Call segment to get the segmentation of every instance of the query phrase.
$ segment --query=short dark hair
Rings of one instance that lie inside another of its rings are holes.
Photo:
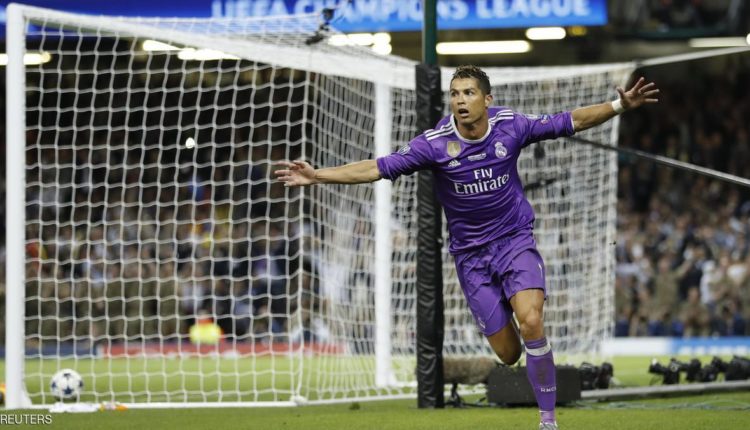
[[[452,76],[451,83],[456,79],[462,79],[473,78],[477,80],[479,88],[485,95],[490,94],[491,90],[491,87],[489,79],[486,73],[480,68],[473,65],[462,65],[457,68]]]

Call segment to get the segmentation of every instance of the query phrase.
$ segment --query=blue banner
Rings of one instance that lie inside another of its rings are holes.
[[[349,2],[342,0],[132,0],[106,1],[73,0],[21,0],[21,3],[72,12],[100,15],[185,17],[238,17],[284,15],[315,12],[344,3],[334,20],[334,27],[345,32],[420,31],[422,24],[422,0],[353,0]],[[606,0],[438,0],[438,29],[470,29],[519,28],[543,26],[569,26],[573,25],[592,26],[607,24]],[[11,1],[0,0],[3,7],[0,20],[5,21],[4,7]]]
[[[585,26],[603,25],[607,23],[606,0],[438,0],[438,29],[482,29],[497,28],[580,25]],[[422,0],[353,0],[342,7],[334,24],[337,29],[346,32],[404,31],[419,31],[422,25]],[[339,4],[334,0],[213,0],[213,16],[266,16],[312,12]]]
[[[619,337],[607,340],[602,346],[602,353],[606,355],[623,356],[709,355],[720,355],[724,356],[735,355],[745,356],[750,354],[750,336],[742,337],[696,338],[650,337]]]

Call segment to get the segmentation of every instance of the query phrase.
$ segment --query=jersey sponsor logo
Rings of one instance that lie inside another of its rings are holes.
[[[462,164],[457,160],[455,159],[448,163],[448,167],[452,167],[451,168],[460,166]]]
[[[456,141],[448,141],[447,144],[447,152],[449,156],[453,157],[457,157],[461,151],[461,149],[460,142]]]
[[[406,155],[410,150],[411,149],[409,144],[407,144],[399,149],[398,152],[398,153],[402,155]]]
[[[496,157],[500,158],[504,158],[507,154],[507,148],[502,144],[504,143],[497,141],[494,146],[495,148],[495,153]]]
[[[479,161],[485,159],[487,155],[487,153],[479,153],[481,154],[477,154],[469,156],[468,159],[470,161]]]
[[[493,168],[481,168],[473,171],[473,174],[475,181],[469,183],[453,182],[455,193],[461,195],[471,195],[478,194],[498,189],[505,185],[509,180],[509,174],[505,173],[495,177],[493,170]]]

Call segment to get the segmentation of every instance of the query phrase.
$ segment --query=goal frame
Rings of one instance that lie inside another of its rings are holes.
[[[26,5],[11,3],[6,10],[6,38],[8,61],[6,72],[7,91],[6,112],[6,143],[6,176],[15,180],[6,182],[6,247],[8,254],[6,261],[6,327],[21,327],[21,330],[6,330],[6,360],[5,377],[7,390],[5,400],[6,409],[44,408],[48,405],[33,405],[25,388],[25,332],[24,328],[25,310],[25,203],[26,176],[25,155],[26,103],[25,94],[26,12],[41,12],[61,23],[80,23],[79,19],[95,18]],[[375,388],[386,388],[400,385],[393,372],[390,310],[392,294],[391,289],[391,211],[392,183],[380,180],[374,187],[375,239],[374,280],[375,334],[374,345],[375,367]],[[190,36],[191,45],[199,48],[218,49],[241,56],[243,52],[251,52],[254,60],[282,67],[301,68],[310,72],[324,72],[332,58],[321,59],[314,55],[301,55],[297,49],[289,48],[289,52],[279,52],[278,48],[269,48],[257,43],[248,42],[238,51],[229,45],[217,46],[213,39],[178,31],[160,32],[148,27],[113,21],[111,30],[161,40],[179,39]],[[341,61],[334,62],[343,67],[336,71],[341,76],[361,79],[373,82],[375,89],[375,121],[374,152],[377,157],[391,153],[391,88],[396,87],[414,89],[414,77],[404,73],[402,69],[393,69],[372,64],[379,71],[371,75],[362,72],[362,67],[347,69],[347,56],[341,56]],[[293,383],[296,392],[289,401],[258,402],[174,403],[142,403],[128,405],[135,408],[196,407],[294,406],[306,400],[299,393],[299,384]],[[368,399],[321,400],[316,403],[326,403]]]
[[[24,384],[25,334],[24,325],[25,273],[23,269],[25,256],[24,248],[25,238],[25,137],[24,133],[26,122],[25,107],[25,75],[24,56],[26,52],[23,7],[16,4],[10,4],[6,10],[7,37],[6,41],[8,60],[6,68],[6,87],[7,91],[6,112],[6,177],[15,179],[6,183],[6,324],[5,364],[6,396],[5,401],[7,409],[30,408],[32,404],[26,393]]]
[[[8,327],[24,327],[25,261],[25,190],[26,186],[25,143],[26,116],[25,89],[26,72],[23,61],[26,50],[26,18],[37,18],[42,11],[54,23],[67,23],[85,27],[90,22],[93,29],[97,18],[15,4],[7,7],[7,45],[9,61],[6,71],[8,84],[6,117],[7,125],[7,176],[13,180],[7,182],[7,310]],[[327,52],[324,59],[314,55],[291,55],[308,51],[290,46],[282,55],[277,48],[270,49],[256,42],[249,42],[245,45],[219,44],[209,35],[197,35],[175,30],[160,32],[151,27],[122,22],[113,22],[110,29],[115,32],[160,40],[185,40],[190,37],[191,45],[199,48],[216,49],[241,57],[252,58],[256,61],[305,71],[332,73],[327,65],[334,59],[341,68],[336,70],[336,75],[364,80],[373,84],[374,152],[375,157],[389,154],[392,150],[391,132],[392,114],[392,89],[414,90],[415,84],[413,69],[406,73],[403,68],[386,68],[379,62],[366,58],[361,62],[372,65],[376,72],[364,74],[367,66],[348,67],[345,60],[351,57]],[[391,327],[393,245],[391,241],[393,188],[390,181],[379,181],[373,185],[374,262],[374,292],[375,330],[373,338],[375,363],[374,370],[374,387],[387,388],[399,385],[393,366]],[[25,333],[23,329],[8,330],[6,334],[6,376],[7,386],[6,405],[8,409],[45,407],[49,405],[32,405],[24,388]],[[155,408],[277,406],[294,406],[307,401],[293,396],[288,401],[258,402],[163,402],[128,404],[135,408]],[[308,402],[318,404],[382,399],[414,398],[416,393],[319,400]],[[450,79],[447,69],[443,69],[443,91]],[[617,142],[616,125],[609,136],[610,142]],[[635,63],[620,63],[619,68],[632,69]],[[518,77],[518,81],[534,81],[534,76]],[[563,79],[566,73],[573,75],[578,72],[571,69],[559,75]],[[299,381],[295,380],[295,392],[300,393]],[[610,69],[613,65],[601,65],[601,70]],[[493,83],[498,84],[488,67]],[[611,167],[616,169],[616,162]]]

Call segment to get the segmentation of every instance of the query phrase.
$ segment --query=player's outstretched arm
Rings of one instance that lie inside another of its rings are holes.
[[[621,88],[617,88],[620,98],[614,101],[575,109],[572,113],[574,127],[576,132],[584,130],[601,124],[612,118],[618,114],[630,109],[634,109],[644,104],[657,103],[659,90],[655,86],[653,82],[647,83],[642,76],[633,86],[630,90],[625,91]]]
[[[336,167],[314,169],[309,163],[302,161],[282,161],[275,164],[284,168],[274,172],[278,180],[283,181],[285,186],[300,186],[311,185],[321,183],[344,184],[353,184],[373,182],[382,178],[375,160],[364,160]]]

